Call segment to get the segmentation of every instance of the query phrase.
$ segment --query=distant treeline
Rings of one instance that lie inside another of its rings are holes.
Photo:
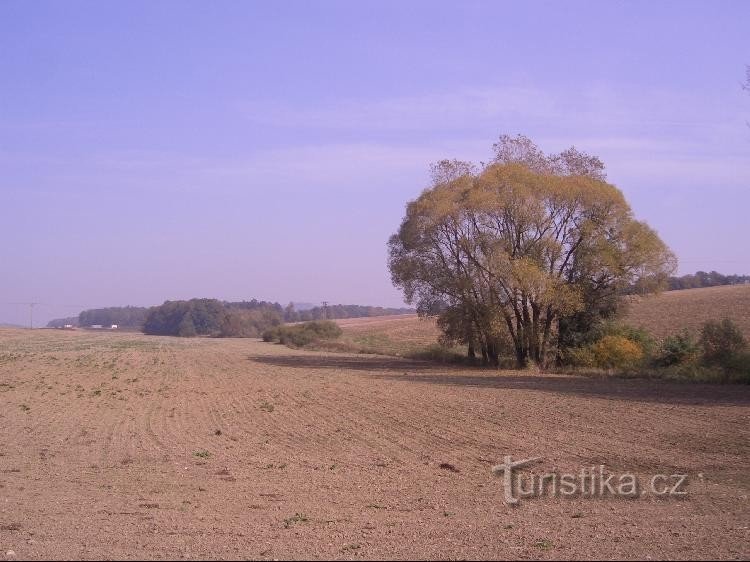
[[[668,290],[677,290],[717,286],[730,285],[734,285],[750,283],[750,275],[724,275],[714,271],[709,272],[699,271],[694,274],[689,274],[678,277],[670,277],[668,281]]]
[[[144,307],[124,306],[126,307],[112,307],[86,310],[81,312],[78,317],[78,326],[91,326],[98,325],[105,326],[116,325],[120,328],[131,329],[139,329],[142,327],[149,309]]]
[[[222,302],[215,299],[192,299],[188,301],[166,301],[163,305],[150,308],[142,329],[146,334],[191,337],[200,335],[224,337],[259,337],[264,330],[280,325],[283,321],[283,311],[280,304],[254,300],[235,303]]]
[[[286,308],[275,302],[253,300],[237,302],[229,302],[212,299],[192,299],[177,301],[167,301],[161,305],[153,307],[114,307],[85,310],[75,317],[57,319],[49,322],[48,327],[63,327],[68,324],[84,327],[99,325],[107,327],[116,324],[119,328],[143,330],[146,334],[182,336],[187,337],[201,335],[224,337],[260,337],[264,331],[287,322],[294,322],[413,313],[411,308],[389,308],[355,305],[334,305],[297,311],[291,303]]]
[[[302,311],[297,311],[291,306],[287,306],[284,312],[284,318],[286,322],[312,321],[317,320],[353,318],[406,314],[413,314],[417,312],[413,309],[407,308],[389,308],[355,305],[331,305],[327,307],[316,307]]]

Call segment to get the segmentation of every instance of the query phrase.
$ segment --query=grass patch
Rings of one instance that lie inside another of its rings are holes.
[[[266,412],[270,413],[274,411],[274,406],[273,404],[269,402],[264,400],[260,405],[260,409]]]
[[[309,520],[304,514],[296,513],[293,517],[287,518],[283,520],[285,528],[289,528],[293,525],[299,523],[305,523],[309,521]]]

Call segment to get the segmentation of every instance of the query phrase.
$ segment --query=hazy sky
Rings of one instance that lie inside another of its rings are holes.
[[[401,295],[390,285],[385,241],[399,226],[406,202],[426,187],[428,163],[446,157],[486,161],[499,134],[525,133],[550,152],[574,146],[603,157],[610,181],[623,190],[639,218],[647,220],[680,257],[680,272],[715,269],[727,273],[750,273],[748,217],[750,203],[750,95],[740,88],[750,56],[750,2],[383,2],[40,2],[0,1],[0,322],[26,322],[28,308],[10,302],[39,301],[35,322],[78,313],[81,308],[123,304],[148,305],[194,296],[401,305]]]

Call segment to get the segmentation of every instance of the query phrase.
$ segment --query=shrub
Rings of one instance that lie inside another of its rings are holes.
[[[736,382],[746,384],[750,384],[750,352],[744,351],[733,355],[728,361],[726,366],[727,374],[727,379],[731,382]]]
[[[630,325],[611,322],[607,322],[602,325],[596,341],[600,341],[607,336],[618,336],[629,340],[637,344],[641,349],[644,356],[651,356],[656,348],[656,342],[649,332],[643,328],[630,326]]]
[[[303,347],[319,340],[328,340],[338,338],[342,333],[341,328],[334,322],[326,320],[324,321],[313,321],[300,324],[280,326],[271,330],[266,330],[263,334],[264,341],[274,341],[294,347]]]
[[[612,322],[606,322],[599,325],[591,335],[594,339],[589,344],[564,350],[561,359],[562,363],[580,367],[610,369],[631,369],[641,366],[646,362],[646,358],[652,355],[655,345],[654,340],[646,330]]]
[[[736,356],[743,352],[747,346],[746,342],[740,329],[730,319],[726,318],[720,322],[716,321],[709,321],[704,324],[701,333],[700,341],[703,352],[703,359],[706,364],[711,365],[718,365],[726,368],[730,366]]]
[[[592,351],[592,345],[581,347],[577,347],[566,350],[562,358],[562,363],[578,367],[595,367],[596,363],[594,355]]]
[[[644,354],[643,348],[637,343],[625,337],[617,335],[609,335],[590,346],[595,366],[603,368],[614,369],[629,369],[637,367],[643,362]]]
[[[279,336],[280,328],[279,326],[267,329],[262,333],[262,338],[264,342],[270,342],[279,341]]]
[[[275,310],[269,309],[258,309],[250,310],[230,308],[225,315],[221,323],[220,332],[220,337],[257,337],[263,333],[265,329],[271,329],[281,323],[281,316]]]
[[[685,331],[683,333],[674,335],[669,337],[662,343],[660,351],[654,362],[657,367],[669,367],[675,365],[681,365],[695,361],[699,357],[700,349],[689,332]]]

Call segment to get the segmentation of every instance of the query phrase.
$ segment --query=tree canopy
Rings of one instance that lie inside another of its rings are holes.
[[[116,324],[121,328],[125,328],[140,329],[143,325],[149,308],[142,307],[126,306],[124,307],[112,307],[96,309],[90,309],[82,311],[79,315],[77,324],[83,327],[97,325],[107,326]]]
[[[446,336],[467,343],[471,355],[478,346],[486,360],[495,365],[505,343],[511,346],[519,365],[524,366],[530,361],[545,365],[555,344],[560,342],[561,321],[570,320],[584,312],[601,309],[605,316],[619,290],[634,285],[644,291],[658,289],[674,270],[675,258],[651,227],[635,219],[621,191],[605,181],[604,167],[599,159],[572,148],[555,155],[546,155],[526,137],[503,137],[494,145],[495,159],[481,167],[458,161],[441,161],[432,168],[433,185],[408,205],[400,229],[389,241],[389,262],[393,283],[404,291],[407,302],[416,304],[420,314],[438,314]]]

